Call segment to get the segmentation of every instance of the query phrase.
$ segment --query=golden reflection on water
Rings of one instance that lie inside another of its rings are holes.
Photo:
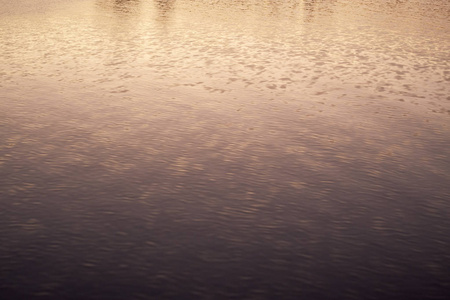
[[[191,145],[188,149],[196,153],[196,148],[211,152],[204,157],[215,158],[222,150],[224,159],[238,161],[253,151],[264,153],[270,144],[277,145],[269,156],[286,156],[296,147],[307,148],[292,158],[324,172],[333,166],[320,165],[327,156],[342,162],[360,159],[377,170],[379,155],[387,147],[394,147],[407,165],[412,157],[421,156],[417,149],[426,153],[427,145],[419,144],[412,153],[409,148],[421,131],[431,132],[444,142],[448,136],[448,58],[449,40],[437,27],[424,39],[421,32],[424,22],[429,22],[420,5],[411,13],[412,4],[392,2],[352,5],[345,1],[237,1],[233,2],[185,1],[98,1],[64,2],[45,13],[26,9],[24,13],[8,13],[2,27],[2,106],[9,114],[2,124],[7,124],[12,117],[29,118],[30,111],[39,111],[49,119],[31,120],[37,128],[74,117],[74,126],[103,141],[102,147],[121,147],[118,141],[126,141],[129,151],[147,151],[155,140],[168,153],[178,160],[176,146]],[[389,26],[399,15],[404,19],[419,20],[416,30],[410,28],[410,22],[403,22],[394,29]],[[260,154],[251,157],[262,168],[266,162]],[[148,144],[141,140],[144,134],[159,137]],[[354,148],[363,145],[361,156],[355,156]],[[192,154],[191,163],[197,166],[199,158]],[[400,128],[389,135],[382,134],[391,128]],[[317,148],[304,144],[312,138]],[[233,147],[223,151],[223,140]],[[107,129],[117,122],[122,125],[115,129]],[[125,131],[117,136],[119,127]],[[83,112],[77,117],[72,111]],[[150,156],[156,162],[160,156]],[[209,137],[204,142],[199,136]]]

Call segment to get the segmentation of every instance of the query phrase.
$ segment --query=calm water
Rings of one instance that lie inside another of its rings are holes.
[[[404,299],[443,299],[450,289],[450,2],[446,0],[220,0],[15,0],[0,0],[0,299]]]

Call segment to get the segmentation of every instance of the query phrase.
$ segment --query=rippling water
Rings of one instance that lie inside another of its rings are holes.
[[[450,2],[446,0],[353,0],[114,0],[0,0],[0,298],[5,299],[443,299],[450,290],[450,37]]]

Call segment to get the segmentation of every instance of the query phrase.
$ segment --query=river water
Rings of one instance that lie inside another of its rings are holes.
[[[448,0],[222,0],[0,0],[0,299],[443,299],[450,289],[450,4]]]

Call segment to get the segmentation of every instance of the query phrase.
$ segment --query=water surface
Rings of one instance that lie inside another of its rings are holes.
[[[450,283],[450,186],[450,5],[449,1],[244,0],[236,1],[180,0],[40,0],[0,1],[0,295],[6,299],[444,299]]]

